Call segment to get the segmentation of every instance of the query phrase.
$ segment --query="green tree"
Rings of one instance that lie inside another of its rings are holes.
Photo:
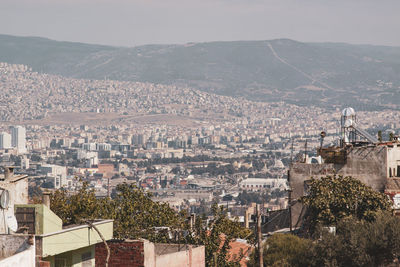
[[[317,266],[344,266],[348,267],[357,266],[386,266],[391,264],[396,259],[400,258],[400,219],[386,212],[377,212],[375,220],[371,221],[359,220],[354,217],[348,217],[343,219],[338,223],[335,235],[320,230],[318,234],[319,241],[315,243],[313,250],[313,261],[312,265]]]
[[[169,242],[168,232],[164,231],[160,232],[155,230],[155,227],[169,227],[169,232],[173,232],[178,230],[184,228],[183,220],[168,204],[155,202],[151,200],[151,194],[145,192],[141,189],[136,188],[134,185],[121,184],[116,187],[117,194],[112,201],[112,205],[114,209],[114,214],[113,219],[115,220],[114,233],[114,237],[121,238],[145,238],[155,242]]]
[[[314,229],[317,224],[328,225],[336,225],[341,219],[351,215],[355,216],[358,220],[365,220],[372,221],[377,211],[387,211],[391,210],[391,203],[385,194],[378,192],[367,186],[360,181],[350,176],[345,177],[333,175],[335,176],[327,176],[320,179],[311,179],[308,185],[309,189],[308,194],[299,200],[308,207],[308,214],[307,219],[310,224],[310,230]]]
[[[116,187],[116,195],[112,198],[96,199],[94,190],[90,189],[87,183],[83,183],[83,185],[76,194],[70,194],[64,189],[57,190],[51,197],[51,209],[62,219],[64,224],[70,224],[79,223],[87,219],[114,219],[114,238],[144,238],[154,242],[175,242],[205,245],[207,266],[238,266],[242,255],[237,255],[230,262],[228,253],[230,248],[229,242],[237,238],[252,238],[251,231],[242,227],[238,221],[233,221],[228,218],[223,207],[212,206],[213,221],[209,221],[205,218],[197,217],[194,229],[190,229],[186,220],[187,216],[185,212],[177,213],[165,203],[158,203],[151,200],[151,194],[147,193],[133,185],[121,184]]]
[[[312,240],[301,238],[291,234],[275,234],[267,239],[267,240],[263,247],[263,257],[265,266],[286,266],[295,267],[310,266],[312,262],[312,251],[313,245]],[[248,264],[249,267],[254,267],[258,266],[257,254],[254,250],[251,255]]]
[[[51,208],[62,220],[64,225],[79,223],[87,219],[114,219],[114,237],[119,238],[145,238],[155,242],[168,242],[169,232],[181,227],[183,223],[182,218],[171,208],[167,204],[154,202],[150,199],[151,195],[137,188],[133,185],[123,184],[118,185],[116,189],[117,193],[114,199],[106,198],[96,198],[94,190],[89,188],[86,181],[76,194],[70,194],[64,189],[57,190],[51,197]],[[155,227],[169,227],[170,231],[159,231]]]
[[[188,236],[188,242],[193,244],[204,245],[205,247],[205,260],[207,266],[240,266],[239,262],[242,259],[243,255],[228,255],[230,247],[230,242],[238,238],[247,238],[252,239],[253,235],[250,230],[242,227],[238,221],[233,221],[228,218],[226,214],[226,210],[221,206],[220,208],[217,204],[213,204],[212,209],[213,220],[207,222],[206,218],[197,218],[195,224],[193,234]],[[233,260],[229,260],[230,257]]]
[[[57,214],[62,220],[65,225],[71,224],[75,224],[79,223],[84,219],[111,218],[113,217],[111,211],[112,211],[111,202],[107,199],[98,199],[96,198],[94,190],[89,188],[88,183],[84,182],[78,192],[74,194],[70,194],[64,189],[57,190],[52,194],[51,199],[51,210]]]

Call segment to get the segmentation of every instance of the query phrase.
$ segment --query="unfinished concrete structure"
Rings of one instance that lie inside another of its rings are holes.
[[[381,142],[358,127],[355,123],[356,119],[354,110],[348,108],[342,111],[342,130],[340,146],[334,147],[323,148],[322,144],[324,133],[321,133],[321,146],[318,150],[318,154],[322,157],[322,162],[315,163],[297,162],[292,164],[289,173],[288,177],[291,190],[290,196],[291,208],[291,223],[293,228],[300,227],[302,222],[302,218],[305,212],[305,208],[298,201],[305,193],[306,183],[311,177],[316,178],[334,174],[346,176],[351,176],[361,181],[375,190],[387,193],[393,198],[398,193],[400,193],[400,143],[395,137],[389,142]]]

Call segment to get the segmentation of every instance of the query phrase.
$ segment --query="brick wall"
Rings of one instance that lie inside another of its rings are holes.
[[[144,266],[144,246],[142,241],[133,241],[129,242],[125,241],[108,241],[108,245],[111,251],[110,256],[109,263],[109,267],[126,267],[130,266],[135,267],[139,267]],[[98,243],[95,247],[95,258],[96,266],[102,267],[105,266],[106,259],[107,255],[107,249],[103,243]]]

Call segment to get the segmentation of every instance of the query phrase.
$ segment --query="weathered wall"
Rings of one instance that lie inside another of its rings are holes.
[[[18,266],[35,267],[35,245],[28,245],[27,241],[29,237],[25,236],[21,236],[3,235],[0,238],[0,243],[2,247],[0,259],[0,266],[5,267],[14,267]]]
[[[16,182],[4,181],[0,181],[0,188],[3,188],[9,191],[9,196],[10,196],[8,209],[1,209],[1,211],[0,216],[3,218],[9,216],[14,215],[14,205],[17,204],[27,204],[28,202],[28,183],[27,179],[23,179]],[[8,228],[5,224],[3,219],[1,220],[0,221],[0,234],[7,234],[8,232]],[[2,191],[4,190],[0,190],[0,194]]]
[[[49,262],[49,266],[52,267],[56,267],[60,265],[65,264],[65,266],[76,267],[82,267],[95,266],[95,250],[94,245],[83,248],[71,251],[53,256],[48,257],[41,259],[44,261]]]
[[[163,267],[167,266],[172,267],[205,267],[205,250],[204,246],[196,247],[188,246],[182,246],[186,248],[181,251],[166,254],[158,255],[156,257],[156,267]]]
[[[134,240],[130,241],[107,241],[111,251],[109,263],[109,267],[116,266],[128,266],[137,267],[141,266],[152,267],[186,267],[200,267],[205,266],[205,250],[204,246],[195,247],[188,245],[166,244],[154,244],[146,240]],[[98,243],[95,248],[95,256],[96,266],[105,266],[107,251],[103,243]]]
[[[399,163],[400,166],[400,147],[398,148],[392,149],[385,146],[367,146],[363,147],[350,148],[347,152],[347,156],[345,164],[335,164],[331,163],[327,164],[317,164],[295,163],[291,166],[289,182],[292,190],[293,190],[291,196],[292,200],[297,200],[304,195],[304,182],[312,177],[317,178],[334,174],[346,176],[351,176],[370,186],[377,191],[383,192],[385,188],[386,183],[389,173],[387,164],[389,155],[392,166],[393,165]],[[304,210],[302,205],[298,202],[292,206],[292,226],[295,227],[300,226],[301,216],[304,215]]]
[[[109,248],[110,246],[111,253],[109,261],[109,266],[130,266],[135,267],[144,266],[144,246],[142,241],[107,241]],[[102,243],[98,243],[95,247],[95,258],[96,266],[100,267],[105,266],[107,254],[106,246]]]
[[[30,237],[23,235],[0,235],[0,249],[1,247],[0,254],[0,258],[4,258],[9,257],[15,254],[23,251],[30,247],[28,243],[28,238]]]
[[[102,242],[102,240],[96,231],[92,228],[87,225],[81,225],[72,228],[64,229],[58,232],[42,235],[42,256],[45,257],[56,255],[70,251],[78,249],[83,248]],[[105,220],[104,221],[96,222],[94,224],[102,234],[105,239],[108,240],[112,239],[113,231],[113,220]]]

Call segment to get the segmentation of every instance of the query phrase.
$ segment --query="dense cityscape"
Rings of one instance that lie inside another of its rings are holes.
[[[3,0],[0,8],[0,267],[304,267],[400,266],[400,40],[396,34],[400,2],[390,0],[377,4],[367,1],[338,1],[331,3],[311,0],[306,3],[291,1],[131,1],[119,0],[49,1]]]

